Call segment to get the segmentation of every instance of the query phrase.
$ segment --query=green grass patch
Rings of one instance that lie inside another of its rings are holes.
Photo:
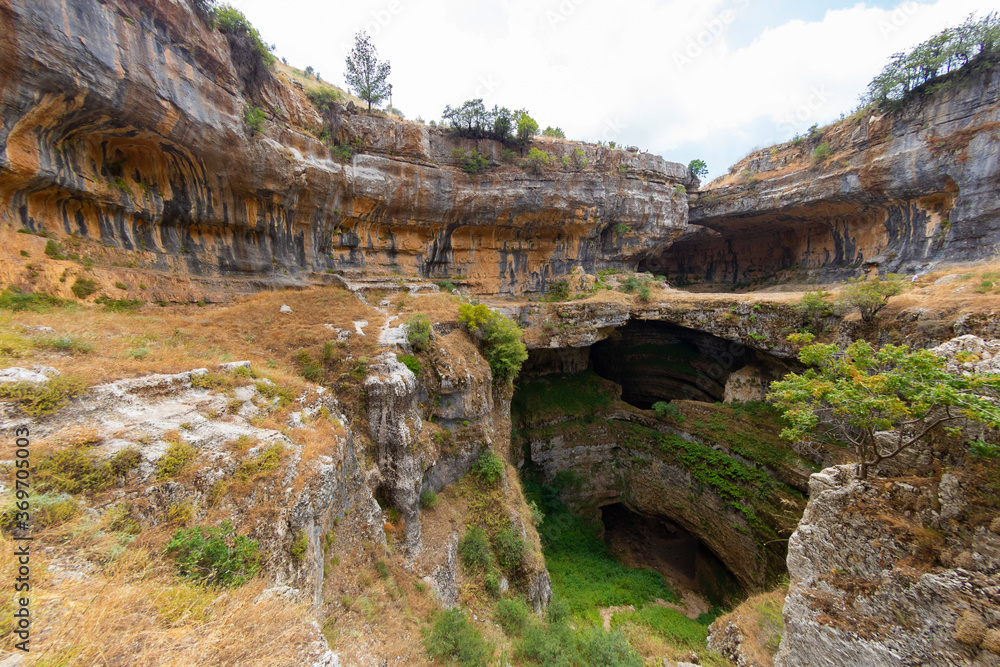
[[[178,441],[170,442],[167,452],[160,459],[157,464],[157,479],[163,480],[176,476],[188,468],[193,462],[197,455],[197,449],[191,445]]]
[[[661,606],[652,605],[633,611],[617,612],[612,618],[612,627],[624,629],[631,625],[645,626],[674,646],[680,649],[701,652],[705,649],[708,627],[714,619],[714,615],[705,615],[705,619],[691,620],[676,610]]]
[[[0,400],[7,400],[15,402],[23,413],[33,417],[42,417],[53,413],[62,407],[70,400],[81,394],[85,389],[85,383],[81,377],[70,375],[59,375],[51,378],[48,382],[42,383],[25,382],[0,384]]]
[[[67,301],[47,294],[24,292],[13,286],[8,286],[0,295],[0,308],[8,309],[15,312],[24,311],[44,313],[49,312],[54,308],[65,306]]]
[[[598,607],[629,605],[642,606],[657,599],[679,602],[678,596],[669,588],[661,575],[653,570],[628,568],[619,563],[599,536],[597,528],[571,512],[558,498],[558,492],[553,487],[544,487],[532,480],[525,480],[525,495],[542,508],[545,518],[538,527],[554,593],[567,605],[569,613],[574,617],[594,623],[599,621]]]
[[[549,377],[519,384],[512,400],[511,408],[518,423],[527,424],[543,419],[562,415],[591,416],[611,406],[614,398],[607,383],[594,372],[589,370],[579,374]]]
[[[284,446],[278,442],[265,448],[252,458],[241,463],[233,474],[237,479],[246,480],[266,474],[273,471],[279,467],[284,450]]]

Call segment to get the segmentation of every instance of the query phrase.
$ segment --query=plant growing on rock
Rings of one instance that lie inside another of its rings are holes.
[[[847,309],[857,308],[860,312],[862,320],[867,323],[873,322],[878,312],[884,308],[891,297],[900,294],[902,290],[899,277],[889,273],[886,279],[876,278],[869,280],[862,278],[853,279],[849,280],[839,294],[837,304]]]
[[[512,383],[520,371],[522,364],[527,358],[527,351],[522,339],[523,333],[520,327],[508,318],[493,311],[483,304],[463,304],[459,309],[459,319],[474,336],[482,339],[484,353],[490,365],[494,383],[503,382]]]
[[[531,172],[537,175],[541,174],[545,168],[549,166],[551,157],[547,152],[539,150],[538,148],[532,147],[529,151],[526,164],[526,168]]]
[[[185,530],[178,529],[163,550],[174,557],[179,573],[183,576],[208,585],[231,587],[240,586],[254,577],[259,571],[259,546],[257,542],[241,535],[236,535],[231,522],[226,520],[217,528],[198,527]]]
[[[945,361],[928,350],[912,351],[904,346],[887,345],[878,351],[862,339],[842,350],[832,344],[811,344],[801,350],[799,360],[811,368],[801,374],[791,373],[772,385],[768,399],[782,409],[790,425],[782,431],[782,437],[794,441],[801,440],[822,424],[832,425],[843,439],[854,448],[859,477],[864,478],[872,468],[927,439],[934,431],[959,432],[971,422],[982,423],[993,429],[1000,427],[1000,377],[972,373],[954,376],[945,369]]]
[[[803,321],[803,325],[815,334],[821,334],[824,329],[823,319],[834,315],[834,305],[826,300],[832,295],[824,290],[807,291],[798,302],[793,304],[793,308]]]
[[[429,344],[431,333],[431,325],[425,316],[421,314],[413,315],[406,323],[407,331],[407,340],[414,351],[425,351],[429,348]]]

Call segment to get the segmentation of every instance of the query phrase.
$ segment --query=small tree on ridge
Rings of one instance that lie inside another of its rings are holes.
[[[373,104],[378,104],[389,95],[389,86],[387,79],[391,70],[390,61],[379,61],[376,50],[366,32],[358,32],[355,37],[355,45],[346,60],[346,67],[345,78],[348,85],[360,98],[368,103],[368,112]]]

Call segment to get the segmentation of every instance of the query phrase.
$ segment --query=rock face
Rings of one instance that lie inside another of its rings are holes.
[[[187,1],[12,0],[0,4],[0,30],[4,35],[0,76],[0,221],[26,229],[78,235],[136,252],[144,267],[206,276],[267,277],[278,283],[310,272],[352,268],[464,279],[477,290],[511,294],[539,288],[576,265],[591,272],[606,266],[631,268],[652,249],[663,248],[686,227],[687,197],[677,185],[691,182],[687,168],[655,156],[608,148],[547,141],[537,144],[552,156],[553,166],[535,175],[501,161],[503,146],[491,141],[452,140],[441,130],[414,123],[354,114],[340,107],[321,118],[297,87],[266,71],[247,71],[223,33],[212,29]],[[455,150],[487,154],[494,166],[487,174],[467,175]],[[320,137],[361,149],[348,162],[341,164]],[[247,110],[262,109],[267,117],[259,132],[245,120]],[[577,147],[584,159],[571,160]]]
[[[775,664],[782,666],[897,665],[1000,665],[1000,648],[986,639],[1000,624],[1000,576],[1000,535],[983,524],[966,537],[968,550],[953,533],[956,519],[971,509],[958,479],[946,474],[940,481],[914,478],[913,482],[855,479],[852,467],[837,467],[815,474],[810,482],[810,501],[801,523],[789,544],[788,564],[791,586],[784,610],[786,632]]]
[[[935,94],[918,97],[897,113],[861,113],[802,140],[753,152],[691,201],[691,230],[663,254],[644,263],[647,268],[667,273],[672,279],[746,284],[782,271],[821,270],[831,278],[874,267],[885,271],[917,272],[927,263],[940,260],[965,261],[996,256],[1000,209],[995,193],[1000,166],[996,158],[1000,119],[1000,71],[995,62],[980,60],[978,69],[972,67],[951,76],[951,86]]]

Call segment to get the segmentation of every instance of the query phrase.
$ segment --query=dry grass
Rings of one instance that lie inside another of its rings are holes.
[[[87,665],[299,665],[302,650],[316,638],[307,624],[309,607],[269,597],[254,602],[266,585],[258,580],[232,592],[220,592],[173,581],[170,576],[152,566],[148,551],[140,547],[131,547],[105,575],[97,574],[79,579],[53,576],[45,571],[51,560],[36,552],[32,557],[32,650],[27,665],[57,665],[67,667]],[[11,581],[15,566],[12,541],[0,536],[0,574]],[[4,629],[9,628],[9,596],[3,598]],[[15,639],[5,631],[0,648],[11,650]]]
[[[345,664],[382,664],[385,659],[391,664],[422,665],[430,664],[423,650],[421,629],[437,606],[431,589],[417,578],[411,569],[406,567],[392,541],[385,547],[369,539],[360,519],[350,515],[343,518],[324,540],[328,574],[323,589],[324,604],[319,619],[329,643],[338,653]],[[386,576],[379,572],[377,563],[384,563]],[[430,545],[425,534],[423,543]],[[398,531],[389,530],[390,537]]]
[[[371,335],[382,322],[382,316],[339,287],[321,287],[303,291],[264,293],[252,296],[232,305],[157,307],[149,304],[135,314],[106,312],[102,308],[86,305],[43,313],[0,311],[0,335],[30,337],[28,327],[49,326],[57,332],[86,338],[94,344],[93,350],[83,355],[66,354],[50,350],[34,350],[29,361],[54,367],[64,373],[79,374],[90,384],[155,373],[174,373],[198,367],[212,368],[220,362],[250,359],[255,368],[266,371],[276,381],[300,390],[302,384],[294,358],[295,350],[307,348],[318,354],[323,344],[337,335],[323,324],[354,331],[352,321],[366,319],[372,324],[366,331],[368,337],[353,336],[345,353],[360,356],[372,353],[374,346]],[[279,310],[284,303],[293,308],[293,314],[280,314]],[[149,352],[141,358],[133,353],[140,347]],[[15,365],[18,361],[12,358],[5,365]]]

